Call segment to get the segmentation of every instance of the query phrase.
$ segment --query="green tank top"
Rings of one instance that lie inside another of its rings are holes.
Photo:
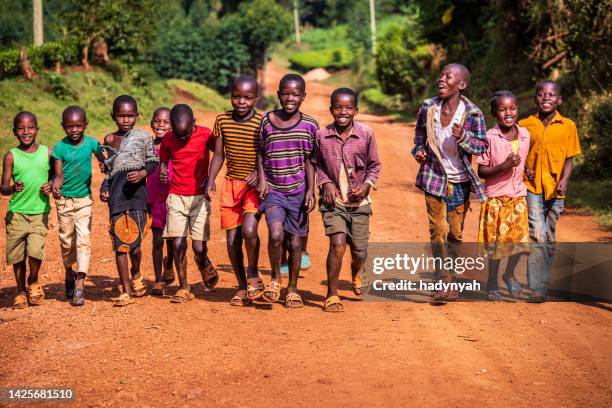
[[[48,213],[50,209],[49,197],[40,191],[41,186],[47,182],[50,168],[48,149],[45,145],[39,145],[37,151],[33,153],[27,153],[17,148],[10,149],[13,157],[13,182],[22,181],[24,185],[23,191],[14,193],[9,203],[8,211],[16,213],[29,214],[35,214]]]

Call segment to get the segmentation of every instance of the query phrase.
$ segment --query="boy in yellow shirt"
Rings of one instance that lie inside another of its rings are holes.
[[[562,102],[560,86],[552,80],[540,81],[536,86],[535,102],[538,112],[520,121],[518,125],[527,128],[530,134],[530,148],[525,167],[530,236],[533,244],[529,258],[527,271],[530,288],[532,292],[529,301],[537,303],[544,302],[555,250],[556,234],[556,225],[564,206],[564,200],[568,184],[573,168],[572,158],[581,153],[576,125],[573,121],[562,116],[557,110]]]

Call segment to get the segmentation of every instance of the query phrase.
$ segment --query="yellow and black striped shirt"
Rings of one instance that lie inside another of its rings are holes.
[[[227,168],[226,177],[233,179],[245,179],[257,166],[257,156],[259,144],[259,132],[261,120],[261,115],[258,111],[249,119],[243,122],[236,122],[233,118],[231,110],[217,116],[214,126],[214,132],[215,136],[221,138],[223,142]]]

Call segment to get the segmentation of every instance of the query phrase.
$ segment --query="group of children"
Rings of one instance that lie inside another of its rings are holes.
[[[49,193],[55,197],[67,296],[76,307],[84,304],[84,282],[89,269],[92,208],[91,180],[93,156],[105,174],[99,198],[108,204],[111,236],[120,281],[119,296],[112,299],[115,306],[127,306],[148,292],[161,297],[177,274],[180,287],[169,300],[180,304],[193,299],[187,279],[187,237],[191,236],[194,258],[206,288],[214,288],[220,277],[208,255],[207,242],[210,238],[211,196],[217,192],[216,179],[225,161],[227,169],[220,194],[221,227],[226,230],[228,253],[239,287],[230,304],[243,307],[258,299],[276,303],[281,297],[283,259],[287,251],[288,282],[284,303],[289,309],[304,306],[297,287],[309,228],[309,213],[316,207],[315,188],[319,191],[318,205],[330,244],[326,262],[328,290],[323,309],[332,313],[344,310],[336,288],[347,243],[351,253],[352,287],[357,296],[369,288],[365,272],[371,210],[370,190],[376,187],[381,168],[373,129],[353,119],[358,111],[358,94],[350,88],[338,88],[331,94],[330,107],[333,122],[320,130],[317,121],[299,110],[307,92],[303,77],[291,73],[281,79],[278,92],[281,109],[261,114],[254,107],[259,95],[257,80],[250,76],[238,76],[231,85],[232,110],[217,116],[212,130],[196,124],[192,109],[184,104],[155,110],[150,124],[155,137],[135,126],[140,113],[135,98],[124,94],[114,100],[111,115],[118,129],[104,138],[104,144],[85,134],[88,124],[85,111],[79,106],[67,107],[61,117],[66,136],[51,149],[36,143],[38,127],[35,115],[22,111],[14,118],[13,131],[20,144],[4,156],[1,193],[11,196],[6,221],[7,263],[13,265],[17,286],[15,309],[43,303],[44,291],[38,280],[50,212]],[[554,251],[555,231],[572,168],[572,157],[580,153],[575,123],[556,111],[562,100],[558,84],[546,80],[536,85],[537,114],[517,123],[517,100],[508,90],[495,93],[491,101],[491,113],[499,123],[487,132],[482,112],[462,94],[470,83],[470,72],[460,63],[445,66],[438,80],[439,96],[425,100],[418,113],[413,154],[420,165],[416,185],[424,191],[432,245],[437,255],[444,256],[449,249],[447,244],[460,242],[471,190],[475,192],[482,203],[478,238],[489,257],[488,297],[492,300],[500,299],[497,281],[501,258],[510,258],[503,278],[512,296],[518,296],[522,289],[513,272],[521,254],[529,252],[528,267],[532,301],[544,301]],[[258,223],[264,213],[269,233],[268,246],[272,279],[265,285],[258,270],[259,250]],[[156,282],[149,289],[140,270],[142,241],[150,227],[153,231],[153,264]],[[456,292],[448,290],[434,293],[431,304],[443,304],[458,297]],[[453,271],[437,270],[439,279],[452,279]],[[477,155],[478,172],[473,169],[470,156]],[[26,260],[30,271],[26,282]]]
[[[482,112],[462,94],[470,84],[470,72],[462,64],[450,64],[444,68],[438,79],[439,96],[426,100],[419,110],[415,133],[413,154],[420,165],[416,185],[424,191],[432,246],[435,253],[440,256],[448,255],[461,242],[464,220],[469,207],[470,192],[474,191],[481,202],[478,241],[480,249],[489,259],[487,295],[490,300],[499,300],[498,276],[501,259],[507,258],[507,266],[502,278],[511,297],[518,297],[523,289],[513,273],[522,254],[528,254],[527,269],[531,302],[540,303],[545,301],[555,248],[557,221],[562,210],[568,183],[573,167],[572,157],[581,154],[575,123],[557,112],[562,100],[560,85],[548,79],[538,83],[535,89],[535,104],[538,112],[518,122],[517,98],[509,91],[498,91],[492,96],[490,110],[498,124],[487,131]],[[458,293],[450,287],[432,294],[431,304],[439,305],[457,299]],[[435,272],[440,280],[454,280],[454,273],[441,268]],[[471,161],[473,154],[479,170],[474,172]]]
[[[229,302],[236,306],[247,306],[256,298],[275,303],[281,296],[281,268],[287,251],[288,283],[284,303],[289,309],[304,306],[297,287],[309,226],[309,214],[315,207],[315,184],[321,189],[319,205],[330,242],[328,258],[328,295],[322,309],[335,312],[344,310],[337,292],[338,277],[347,241],[351,249],[354,293],[362,293],[371,212],[369,191],[376,183],[381,170],[373,130],[353,119],[358,110],[358,95],[347,87],[332,92],[330,109],[335,122],[320,130],[316,120],[299,110],[307,92],[304,78],[290,73],[280,81],[278,93],[281,109],[261,114],[254,107],[259,95],[258,84],[252,76],[240,76],[233,81],[231,88],[232,110],[218,116],[212,130],[196,124],[192,109],[184,104],[156,109],[150,123],[155,137],[136,127],[139,112],[136,100],[126,94],[114,100],[111,114],[118,130],[105,136],[103,144],[85,134],[88,122],[85,111],[79,106],[70,106],[63,112],[62,123],[66,136],[51,150],[36,143],[38,127],[34,114],[22,111],[14,118],[13,131],[20,144],[5,155],[1,188],[4,195],[11,195],[7,217],[7,263],[13,265],[17,284],[17,293],[12,306],[20,308],[43,303],[44,290],[37,280],[48,228],[49,193],[56,199],[67,298],[76,306],[84,305],[84,282],[89,269],[92,208],[91,180],[92,157],[96,158],[105,177],[100,190],[100,200],[108,204],[110,223],[109,229],[120,280],[119,296],[112,299],[115,306],[126,306],[147,293],[163,297],[168,286],[178,275],[179,289],[169,298],[172,303],[184,303],[194,298],[187,280],[187,237],[191,237],[195,261],[207,289],[213,288],[219,280],[219,275],[208,255],[207,242],[210,238],[211,196],[216,193],[216,178],[225,161],[227,168],[220,196],[221,227],[226,230],[228,254],[240,288]],[[269,232],[268,248],[272,273],[271,280],[265,286],[258,270],[259,249],[258,224],[264,213]],[[150,227],[153,231],[153,263],[156,281],[149,289],[141,272],[141,244]],[[26,259],[31,270],[26,285]],[[244,261],[243,244],[246,248],[247,266]]]

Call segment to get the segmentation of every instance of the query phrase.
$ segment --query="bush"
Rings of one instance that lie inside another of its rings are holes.
[[[384,114],[395,111],[399,111],[403,109],[404,105],[399,97],[386,95],[380,88],[369,88],[360,93],[360,100],[364,102],[372,113],[377,113]]]
[[[289,59],[292,68],[302,71],[307,71],[316,68],[324,68],[328,70],[337,70],[349,67],[353,61],[353,57],[350,51],[345,48],[332,48],[332,49],[305,51],[295,53],[290,56]]]
[[[607,92],[599,95],[593,95],[585,99],[584,109],[580,117],[580,129],[584,159],[581,171],[585,172],[588,176],[608,178],[612,177],[612,138],[609,133],[612,126],[612,93]]]
[[[53,73],[47,73],[40,76],[43,82],[43,89],[48,92],[52,93],[57,99],[64,100],[74,100],[78,98],[77,93],[72,89],[63,76]]]
[[[347,39],[347,25],[338,25],[330,28],[315,28],[304,32],[302,36],[302,42],[309,45],[314,50],[323,50],[333,48],[342,47],[346,45]]]
[[[31,45],[25,48],[30,62],[35,71],[39,71],[43,68],[52,68],[56,63],[67,64],[73,64],[78,62],[80,54],[78,43],[72,40],[68,41],[48,42],[39,47]],[[19,75],[21,70],[20,63],[20,48],[14,48],[0,52],[0,78],[4,78]]]

